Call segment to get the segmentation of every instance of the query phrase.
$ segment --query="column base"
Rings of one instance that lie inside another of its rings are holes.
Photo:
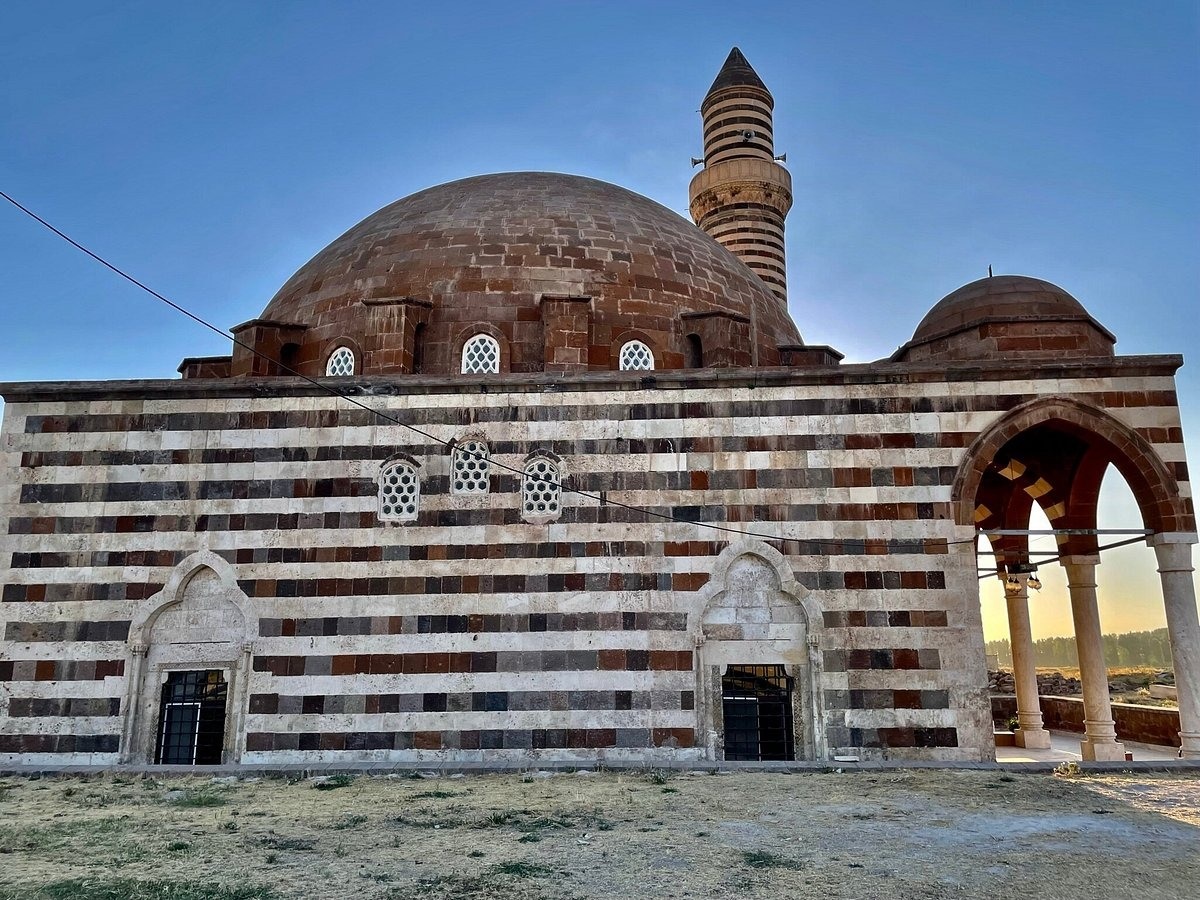
[[[1015,733],[1015,741],[1017,746],[1029,749],[1051,749],[1050,733],[1044,729],[1031,729],[1019,728]]]
[[[1086,738],[1080,742],[1082,760],[1088,761],[1125,761],[1125,749],[1122,743],[1114,741],[1094,742],[1090,739]]]
[[[1180,732],[1181,746],[1181,750],[1180,757],[1187,759],[1200,759],[1200,733],[1182,732]]]

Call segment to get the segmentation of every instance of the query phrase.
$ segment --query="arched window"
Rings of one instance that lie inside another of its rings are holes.
[[[379,515],[382,520],[395,521],[415,521],[418,517],[420,493],[420,482],[416,467],[411,463],[401,459],[384,464],[379,479]]]
[[[623,371],[653,370],[655,366],[653,353],[645,343],[639,340],[630,340],[622,346],[619,356],[619,369]]]
[[[451,493],[456,494],[486,494],[489,490],[490,451],[486,443],[476,440],[469,440],[459,444],[453,449],[451,480]]]
[[[463,345],[461,370],[463,374],[485,374],[498,373],[500,369],[500,348],[496,339],[486,334],[476,334],[467,340]]]
[[[703,346],[702,341],[699,335],[694,333],[686,335],[686,364],[688,368],[702,368],[704,364],[703,361]]]
[[[349,347],[341,346],[334,350],[327,359],[325,375],[330,376],[348,376],[355,374],[355,357],[353,352]]]
[[[539,457],[527,462],[524,468],[522,491],[522,513],[525,520],[557,518],[561,510],[561,484],[558,466],[550,459]]]

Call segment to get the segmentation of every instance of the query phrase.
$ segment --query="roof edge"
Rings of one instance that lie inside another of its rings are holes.
[[[1029,359],[960,361],[939,364],[898,362],[890,359],[814,369],[781,367],[695,370],[686,369],[649,372],[533,373],[527,375],[463,376],[369,376],[339,381],[346,397],[422,394],[513,393],[731,387],[780,387],[790,385],[834,385],[1010,379],[1034,380],[1122,375],[1172,376],[1185,363],[1181,354],[1160,354],[1053,361],[1031,368]],[[74,400],[211,398],[232,397],[245,398],[303,396],[336,396],[317,383],[297,377],[176,379],[0,383],[0,394],[7,403]]]

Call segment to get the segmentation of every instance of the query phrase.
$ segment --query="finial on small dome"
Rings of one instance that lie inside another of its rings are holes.
[[[989,263],[988,270],[988,276],[989,278],[993,277],[992,267]]]

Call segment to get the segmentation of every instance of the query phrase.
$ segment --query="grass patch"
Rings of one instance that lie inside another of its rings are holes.
[[[180,841],[173,841],[167,845],[166,849],[170,852],[182,852],[190,849],[190,845],[188,842]]]
[[[293,838],[278,836],[267,836],[260,839],[260,844],[264,847],[271,850],[306,851],[313,851],[318,843],[314,840],[301,838]]]
[[[498,864],[492,868],[493,873],[519,878],[529,878],[548,877],[555,874],[555,870],[536,864],[523,861],[512,861]]]
[[[114,838],[118,838],[129,829],[128,817],[114,816],[96,819],[64,819],[45,826],[0,828],[0,853],[7,853],[15,850],[38,851],[50,851],[72,846],[77,840],[92,841],[106,845],[113,844]]]
[[[743,863],[752,868],[760,869],[775,868],[799,869],[803,866],[798,862],[767,851],[756,850],[743,852]]]
[[[342,773],[334,775],[320,780],[314,781],[312,786],[316,789],[327,791],[347,787],[353,784],[356,776]]]
[[[462,827],[467,824],[466,819],[443,815],[427,811],[418,811],[412,814],[403,814],[396,816],[391,820],[396,824],[415,828],[432,829],[449,829]]]
[[[266,887],[249,886],[225,887],[218,884],[165,881],[143,881],[131,879],[84,878],[58,881],[43,885],[38,888],[0,889],[1,900],[106,900],[271,900],[275,895]]]
[[[182,796],[169,801],[172,805],[184,808],[197,808],[220,807],[226,805],[227,799],[220,794],[208,789],[203,789],[192,791],[185,791]]]
[[[364,824],[368,821],[368,817],[360,814],[350,814],[335,822],[332,826],[336,830],[344,830],[358,827]]]
[[[438,789],[416,793],[410,798],[414,800],[427,799],[447,799],[464,796],[466,792],[455,792]]]

